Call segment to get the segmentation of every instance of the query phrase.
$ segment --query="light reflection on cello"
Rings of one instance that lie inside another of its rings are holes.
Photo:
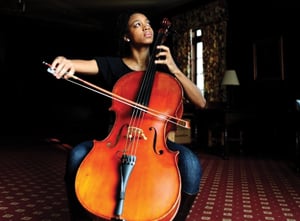
[[[67,163],[66,180],[72,220],[82,220],[83,212],[81,205],[92,214],[105,219],[150,220],[172,220],[176,214],[175,220],[184,220],[199,189],[201,174],[201,167],[197,156],[187,148],[167,140],[166,135],[170,131],[168,121],[160,120],[140,110],[134,110],[129,106],[115,102],[110,109],[116,113],[115,124],[109,136],[102,141],[85,141],[72,149]],[[182,87],[185,94],[197,107],[205,107],[205,100],[198,89],[178,68],[173,59],[167,46],[158,44],[155,51],[155,57],[150,58],[150,47],[153,42],[154,34],[148,18],[142,13],[124,13],[119,17],[120,43],[125,49],[120,57],[97,57],[92,60],[71,60],[60,56],[55,59],[51,65],[57,78],[63,77],[69,79],[73,77],[75,72],[79,74],[101,74],[105,80],[113,86],[115,84],[113,92],[134,100],[141,104],[164,113],[181,117],[182,111]],[[157,73],[156,64],[164,65],[177,78],[165,73]],[[144,81],[143,74],[152,69],[155,77]],[[178,160],[180,174],[178,174],[177,161],[177,151],[179,151]],[[146,90],[141,92],[144,84]],[[94,193],[96,197],[91,197]],[[142,95],[137,97],[136,94]],[[178,214],[177,212],[180,203]]]

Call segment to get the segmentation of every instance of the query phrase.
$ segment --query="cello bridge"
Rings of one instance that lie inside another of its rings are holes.
[[[135,138],[147,140],[147,138],[144,133],[142,129],[137,127],[128,127],[127,138],[127,139],[131,140]]]

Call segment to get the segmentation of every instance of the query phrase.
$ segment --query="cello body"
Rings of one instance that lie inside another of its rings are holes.
[[[139,111],[139,115],[133,118],[134,108],[113,99],[110,111],[115,111],[115,122],[108,136],[102,141],[94,140],[94,145],[79,167],[75,182],[75,189],[79,202],[92,214],[106,220],[146,221],[155,220],[171,221],[175,216],[179,207],[181,195],[181,179],[177,162],[179,153],[169,150],[166,145],[167,134],[171,131],[167,120],[153,116],[144,111]],[[151,94],[147,107],[163,112],[168,115],[181,117],[183,110],[182,98],[183,94],[181,85],[174,77],[168,74],[157,72],[154,77]],[[113,90],[113,93],[135,101],[145,72],[133,72],[125,75],[118,80]]]

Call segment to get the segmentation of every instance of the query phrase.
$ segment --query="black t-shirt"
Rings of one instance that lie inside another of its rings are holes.
[[[124,63],[120,57],[111,57],[107,56],[109,57],[95,57],[99,70],[99,73],[105,82],[108,88],[112,89],[117,80],[122,76],[133,71]]]
[[[120,57],[114,57],[109,56],[105,57],[95,57],[95,59],[97,63],[99,71],[99,75],[100,75],[102,80],[110,90],[111,90],[119,78],[126,74],[134,71],[127,66]],[[169,73],[169,72],[165,66],[157,65],[157,70],[165,73]]]

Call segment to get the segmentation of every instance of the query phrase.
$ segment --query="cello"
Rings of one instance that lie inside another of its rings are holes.
[[[167,116],[181,117],[183,110],[182,98],[183,92],[180,83],[172,76],[166,73],[157,72],[153,55],[146,72],[134,72],[126,74],[118,80],[113,89],[113,94],[129,100],[134,100],[138,107],[142,106],[142,109],[126,105],[114,98],[110,110],[115,112],[115,121],[110,133],[103,141],[95,140],[92,149],[81,163],[76,176],[75,187],[77,197],[82,205],[92,214],[103,219],[124,220],[170,220],[174,218],[179,207],[180,202],[181,182],[177,161],[178,153],[169,150],[166,145],[166,138],[170,130],[168,119],[150,114],[147,110],[154,110]],[[169,21],[165,19],[163,23],[164,27],[159,31],[155,46],[162,43],[170,25]],[[154,51],[152,55],[158,53]]]

